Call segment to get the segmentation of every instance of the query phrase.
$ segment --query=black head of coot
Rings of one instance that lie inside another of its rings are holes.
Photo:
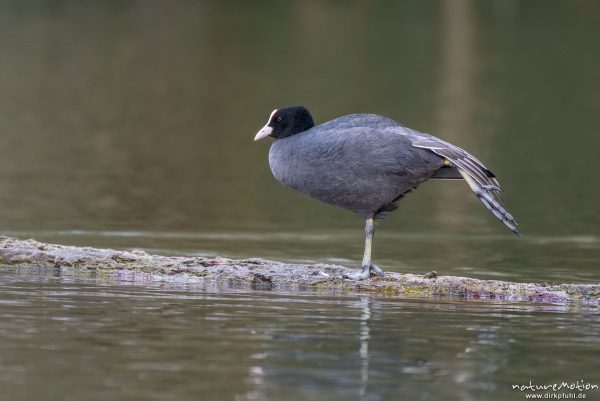
[[[314,121],[311,114],[305,106],[293,106],[274,110],[271,114],[267,123],[257,134],[254,141],[270,136],[276,139],[280,139],[288,137],[307,130],[314,126]]]

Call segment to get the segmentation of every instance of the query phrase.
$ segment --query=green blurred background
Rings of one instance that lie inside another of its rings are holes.
[[[358,111],[387,115],[410,127],[439,136],[475,154],[499,176],[508,209],[517,217],[524,237],[517,240],[482,207],[464,182],[429,182],[404,199],[390,220],[379,224],[373,259],[389,271],[428,271],[523,280],[598,281],[597,263],[600,257],[600,192],[595,163],[600,146],[597,118],[600,107],[600,3],[593,1],[530,1],[251,2],[181,1],[34,2],[3,1],[0,9],[0,227],[5,233],[64,243],[143,248],[161,252],[247,256],[357,264],[362,252],[363,223],[358,216],[320,203],[281,186],[270,174],[267,161],[269,141],[251,142],[273,108],[303,103],[319,122]]]

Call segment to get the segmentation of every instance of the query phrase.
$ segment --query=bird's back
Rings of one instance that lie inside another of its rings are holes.
[[[409,138],[401,134],[403,127],[392,119],[370,114],[353,114],[332,120],[295,135],[274,141],[269,152],[269,163],[274,176],[285,185],[325,202],[351,210],[364,216],[377,212],[394,202],[398,197],[432,176],[443,164],[443,159],[430,151],[414,147]]]

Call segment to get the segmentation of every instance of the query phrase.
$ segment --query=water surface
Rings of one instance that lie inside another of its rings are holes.
[[[59,271],[5,268],[0,272],[0,370],[0,399],[13,401],[37,399],[86,400],[138,399],[143,400],[355,400],[424,399],[498,400],[525,399],[511,384],[544,384],[581,380],[598,383],[597,356],[600,351],[600,317],[597,309],[577,309],[563,306],[465,302],[433,302],[335,294],[251,292],[159,283],[137,283],[61,275]],[[597,391],[587,393],[589,399],[600,396]]]

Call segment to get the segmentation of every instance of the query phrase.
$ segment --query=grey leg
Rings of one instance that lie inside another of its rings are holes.
[[[365,229],[365,243],[364,254],[361,267],[361,271],[355,275],[353,275],[349,278],[360,280],[368,279],[372,273],[373,273],[383,278],[384,272],[377,266],[372,263],[371,259],[372,247],[374,235],[374,221],[373,217],[366,220]]]

